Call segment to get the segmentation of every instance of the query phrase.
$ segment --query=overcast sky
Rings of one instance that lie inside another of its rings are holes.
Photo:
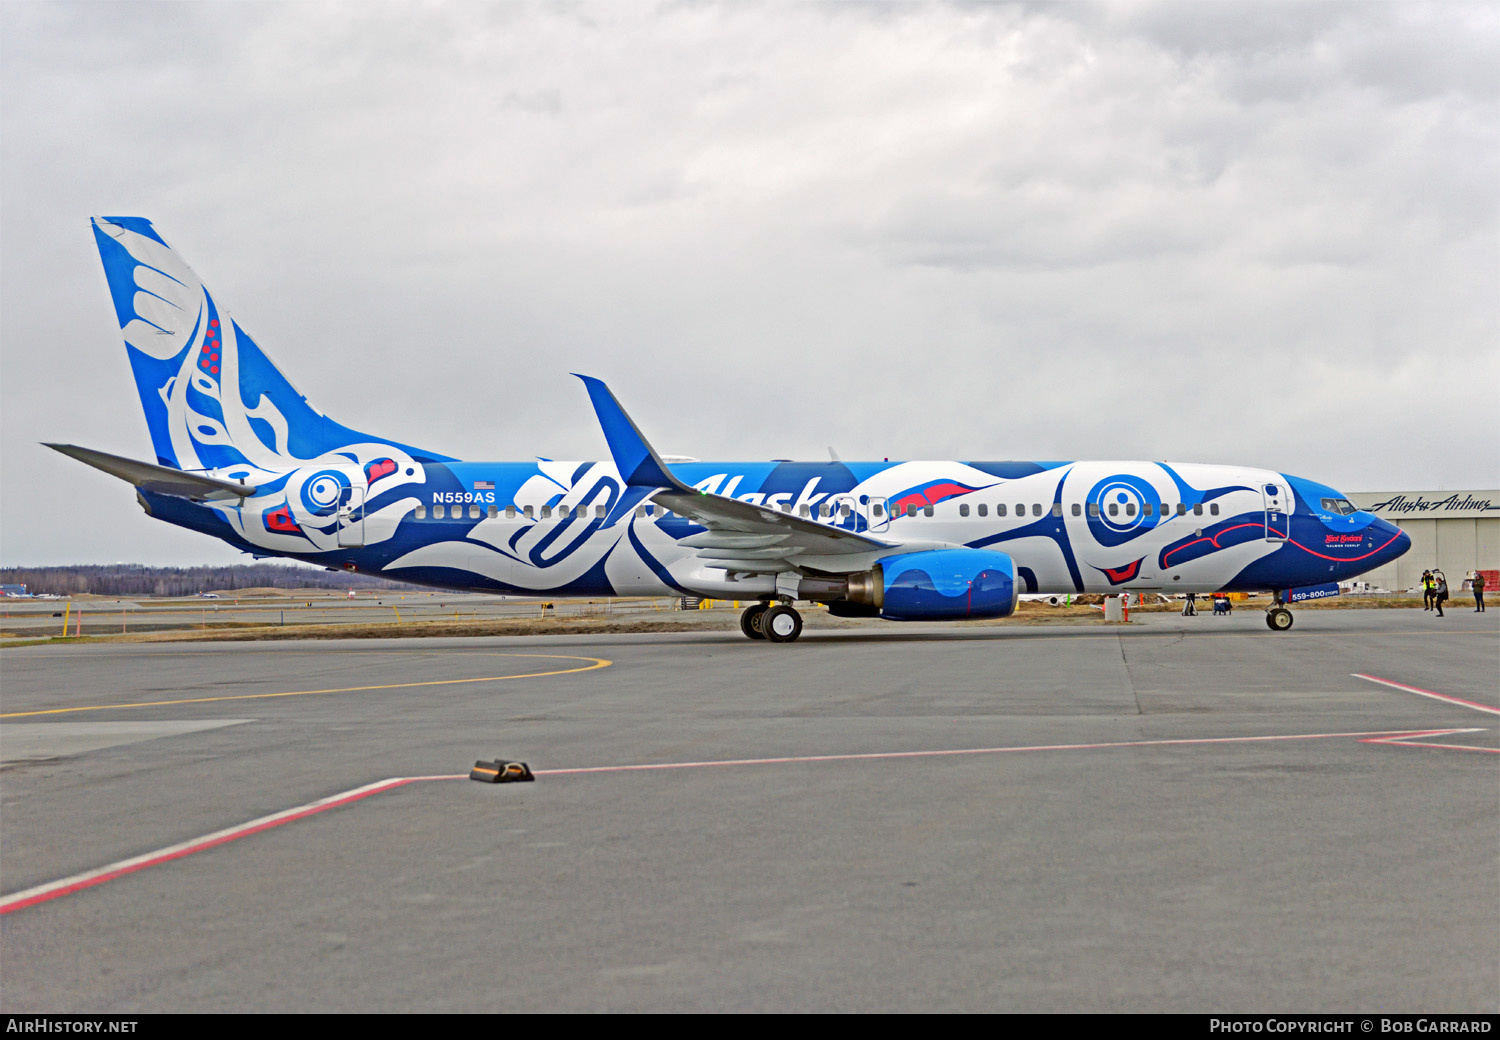
[[[1500,5],[1482,3],[600,3],[596,4],[6,3],[0,21],[0,563],[244,561],[214,540],[145,519],[127,486],[37,445],[55,439],[149,460],[152,453],[87,220],[91,214],[147,216],[315,405],[345,424],[465,458],[599,458],[606,449],[574,370],[604,377],[661,451],[707,458],[917,458],[1010,459],[1142,458],[1266,465],[1355,491],[1500,485],[1500,146]]]

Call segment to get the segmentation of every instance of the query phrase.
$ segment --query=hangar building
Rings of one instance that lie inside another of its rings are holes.
[[[1396,591],[1418,588],[1423,569],[1442,568],[1453,595],[1457,596],[1463,588],[1463,579],[1473,570],[1493,571],[1500,567],[1500,490],[1464,491],[1355,492],[1348,495],[1354,505],[1400,527],[1412,540],[1412,549],[1402,557],[1362,576],[1360,580],[1369,582],[1371,586]],[[1491,583],[1490,592],[1500,592]]]

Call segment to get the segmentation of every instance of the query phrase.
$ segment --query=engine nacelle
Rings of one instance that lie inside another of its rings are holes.
[[[826,584],[830,586],[822,596],[813,591],[814,598],[826,598],[831,612],[840,616],[878,616],[893,620],[953,620],[1006,617],[1014,612],[1019,593],[1013,560],[1005,553],[975,549],[936,549],[884,557],[872,570],[849,576]]]
[[[943,549],[904,554],[882,559],[879,565],[883,588],[881,611],[882,617],[895,620],[929,620],[1006,617],[1015,611],[1018,595],[1014,562],[1008,554],[981,549]]]

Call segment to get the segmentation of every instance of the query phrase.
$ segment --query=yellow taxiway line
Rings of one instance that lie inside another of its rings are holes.
[[[606,659],[567,655],[515,654],[494,654],[489,656],[499,656],[584,661],[592,663],[579,667],[533,673],[424,681],[327,689],[177,699],[156,701],[67,707],[0,714],[1,719],[92,711],[116,710],[176,705],[304,696],[482,682],[489,682],[580,673],[610,667],[613,662]]]

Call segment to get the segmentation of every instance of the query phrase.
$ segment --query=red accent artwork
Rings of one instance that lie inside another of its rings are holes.
[[[300,533],[299,527],[293,520],[288,505],[269,511],[265,515],[265,524],[268,530],[287,533]]]
[[[1142,557],[1120,568],[1100,568],[1112,584],[1119,584],[1134,579],[1138,573],[1139,569],[1145,557]]]

